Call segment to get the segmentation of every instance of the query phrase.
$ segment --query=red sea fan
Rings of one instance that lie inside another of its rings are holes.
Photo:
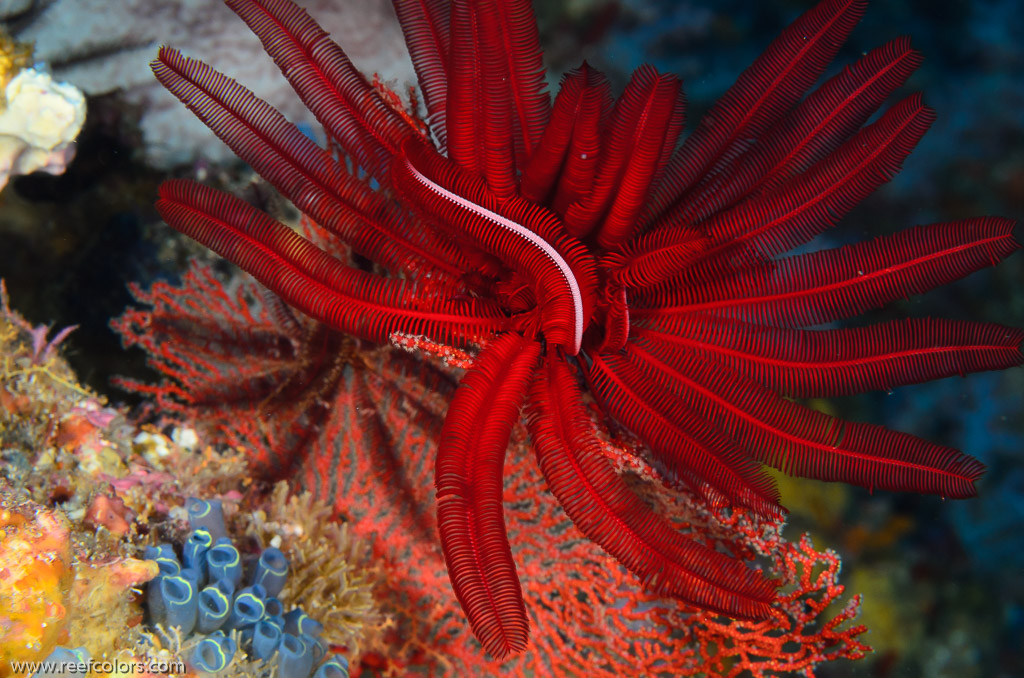
[[[605,430],[593,435],[596,412],[571,399],[559,404],[572,410],[573,425],[591,434],[573,457],[603,484],[615,486],[623,476],[643,497],[619,489],[618,502],[654,506],[672,521],[666,542],[692,552],[707,546],[731,555],[734,569],[760,557],[784,585],[771,617],[753,624],[694,609],[638,588],[632,575],[588,540],[592,511],[583,493],[575,503],[562,494],[572,486],[555,482],[547,493],[540,470],[559,461],[550,448],[558,439],[539,438],[535,465],[521,426],[514,434],[511,458],[501,483],[513,549],[533,632],[528,650],[497,666],[478,649],[447,583],[446,562],[438,541],[431,478],[445,404],[454,389],[454,371],[393,349],[334,344],[307,321],[287,315],[252,281],[223,282],[205,266],[194,263],[179,286],[158,282],[149,291],[133,290],[145,308],[131,309],[113,323],[128,344],[142,347],[165,380],[156,386],[121,380],[121,385],[150,396],[160,413],[202,425],[213,440],[248,451],[258,477],[289,478],[295,491],[308,490],[331,505],[356,538],[371,545],[375,566],[382,576],[374,596],[391,626],[352,660],[354,671],[388,675],[594,675],[731,675],[771,676],[785,670],[810,670],[824,661],[862,657],[867,649],[858,639],[865,627],[850,625],[859,603],[854,597],[833,617],[824,610],[842,596],[836,556],[781,539],[780,524],[739,512],[711,512],[687,492],[671,491],[637,452],[612,444]],[[573,474],[547,468],[544,476],[572,481]]]
[[[348,445],[357,450],[392,450],[396,455],[405,447],[433,445],[443,420],[443,398],[455,388],[453,376],[405,352],[368,346],[323,325],[295,315],[275,297],[249,279],[226,285],[208,266],[193,262],[179,286],[158,281],[147,292],[133,285],[133,296],[146,307],[130,309],[111,323],[126,347],[138,346],[147,352],[149,364],[164,377],[155,385],[122,378],[114,380],[118,386],[149,397],[153,414],[199,426],[215,439],[248,452],[253,473],[264,478],[294,478],[330,503],[339,467],[337,458],[318,458],[314,450]]]
[[[957,498],[971,496],[983,465],[956,450],[866,423],[839,421],[786,398],[890,387],[977,370],[1019,365],[1024,332],[998,325],[928,321],[833,330],[816,329],[996,264],[1019,248],[1015,221],[992,217],[918,227],[883,239],[807,254],[781,256],[835,225],[853,206],[894,175],[935,116],[915,93],[867,122],[920,60],[904,39],[873,51],[808,94],[863,13],[865,0],[824,0],[796,20],[739,79],[680,145],[685,104],[679,79],[642,66],[614,102],[601,75],[585,64],[566,76],[552,106],[547,95],[536,27],[528,0],[395,2],[428,107],[428,131],[367,81],[313,19],[289,0],[226,0],[253,31],[338,147],[337,154],[320,148],[242,85],[167,47],[152,65],[158,79],[299,209],[375,266],[372,271],[331,255],[238,199],[192,182],[168,181],[157,204],[168,223],[237,263],[289,304],[335,332],[378,344],[424,334],[433,343],[483,348],[451,399],[434,465],[440,536],[452,587],[483,647],[497,659],[526,649],[530,617],[518,579],[501,492],[507,449],[522,405],[547,484],[579,528],[654,591],[736,617],[765,619],[773,613],[774,587],[759,571],[739,567],[720,551],[683,541],[588,450],[596,444],[575,407],[591,392],[602,410],[643,439],[662,473],[713,506],[732,505],[775,519],[783,513],[777,492],[761,463],[807,477]]]

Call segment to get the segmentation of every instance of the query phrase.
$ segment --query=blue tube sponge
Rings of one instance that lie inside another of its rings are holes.
[[[195,670],[203,672],[214,673],[221,671],[227,667],[234,655],[237,649],[235,641],[224,635],[221,631],[217,631],[202,640],[194,647],[190,657],[190,664]]]
[[[225,628],[230,629],[243,628],[254,625],[261,620],[265,612],[265,592],[258,585],[253,587],[247,587],[236,594],[232,606]]]
[[[277,626],[279,630],[284,631],[284,627],[285,623],[283,617],[280,615],[274,615],[266,614],[262,621]]]
[[[283,605],[277,597],[268,596],[265,601],[265,613],[267,617],[279,617],[283,616]]]
[[[314,674],[313,678],[349,678],[349,667],[347,658],[339,654],[335,654],[322,664],[320,666]]]
[[[295,608],[283,615],[285,624],[284,627],[284,632],[298,636],[301,632],[299,630],[299,623],[302,618],[308,616],[299,608]]]
[[[226,579],[236,586],[240,582],[242,575],[242,565],[239,551],[227,538],[219,539],[215,545],[206,552],[207,572],[209,581],[216,581],[220,579]]]
[[[326,653],[326,648],[322,642],[317,638],[303,632],[299,637],[300,642],[312,653],[314,666],[319,663]]]
[[[157,562],[161,575],[176,575],[180,573],[181,566],[170,544],[161,544],[158,546],[147,546],[144,551],[144,559]]]
[[[231,594],[225,592],[215,584],[203,589],[198,596],[197,627],[200,633],[206,634],[222,627],[228,618],[231,606]]]
[[[306,646],[297,636],[285,633],[282,637],[278,650],[279,660],[277,678],[308,678],[313,666],[313,655],[312,648]]]
[[[191,633],[196,623],[198,604],[198,597],[194,583],[181,576],[161,577],[160,588],[160,597],[163,603],[164,610],[164,626],[169,627],[176,627],[180,629],[183,638]]]
[[[265,603],[268,597],[266,589],[261,584],[254,584],[240,590],[239,593],[251,593]]]
[[[215,586],[230,599],[233,599],[236,586],[231,580],[222,578],[212,582],[211,585]]]
[[[163,579],[167,576],[177,576],[175,575],[164,575],[162,574],[151,580],[147,585],[146,604],[152,624],[166,624],[166,607],[162,596],[161,587]]]
[[[208,530],[215,541],[228,537],[223,512],[221,500],[205,500],[191,497],[186,500],[186,507],[188,512],[189,522],[193,530],[200,528]]]
[[[300,634],[307,634],[314,637],[319,637],[324,628],[322,624],[306,615],[304,615],[299,622],[299,630]]]
[[[272,623],[267,621],[261,621],[255,625],[252,641],[252,645],[253,651],[256,657],[263,660],[269,659],[277,649],[280,643],[283,634],[279,627]]]
[[[211,533],[206,528],[199,528],[192,531],[185,543],[183,547],[183,560],[186,567],[194,568],[202,573],[205,569],[205,554],[214,544],[214,540]]]
[[[192,567],[186,567],[181,569],[179,576],[186,579],[192,583],[194,589],[198,592],[202,587],[202,583],[200,580],[200,573]]]
[[[269,547],[262,552],[256,566],[254,583],[264,586],[270,596],[275,596],[279,595],[285,583],[288,571],[288,562],[282,551],[275,547]]]
[[[180,565],[172,553],[168,557],[163,550],[156,547],[147,547],[144,556],[147,560],[152,560],[158,564],[159,574],[147,584],[147,599],[150,615],[154,621],[163,624],[165,623],[165,611],[160,588],[162,580],[169,576],[178,576],[181,570]]]
[[[148,560],[155,560],[162,557],[168,558],[176,561],[177,559],[172,545],[168,543],[162,543],[156,546],[147,546],[144,551],[144,557]]]
[[[298,636],[304,633],[314,636],[319,636],[323,629],[323,625],[311,618],[300,608],[295,608],[284,615],[285,624],[284,628],[285,632]]]

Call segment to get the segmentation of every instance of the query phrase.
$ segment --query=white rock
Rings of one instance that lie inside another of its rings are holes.
[[[188,451],[194,450],[199,443],[199,438],[197,433],[194,429],[186,427],[176,427],[172,432],[171,437],[172,441],[179,446]]]
[[[0,0],[0,19],[4,19],[21,14],[32,6],[34,0]]]
[[[40,171],[56,174],[60,174],[75,155],[74,141],[84,124],[86,109],[84,94],[72,85],[54,81],[49,73],[29,68],[23,70],[9,82],[4,92],[4,106],[0,114],[0,190],[5,186],[10,176]]]

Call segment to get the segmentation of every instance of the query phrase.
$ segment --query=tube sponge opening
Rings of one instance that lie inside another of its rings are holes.
[[[222,592],[229,600],[233,599],[236,588],[232,580],[222,578],[215,581],[210,585],[214,586]]]
[[[172,545],[168,543],[161,543],[155,546],[146,546],[144,553],[144,558],[150,560],[156,560],[162,557],[177,561],[176,555]]]
[[[205,634],[221,628],[227,620],[230,612],[231,602],[230,594],[227,594],[214,584],[203,589],[198,596],[197,617],[197,627],[199,632]]]
[[[227,667],[237,650],[235,640],[225,636],[222,632],[217,631],[201,640],[194,648],[191,654],[190,661],[191,667],[198,671],[213,673],[221,671]]]
[[[270,596],[275,596],[279,595],[285,583],[288,571],[288,562],[282,551],[275,547],[269,547],[262,552],[256,566],[254,583],[264,586]]]
[[[225,628],[230,629],[243,628],[254,625],[261,620],[265,612],[265,606],[264,601],[265,593],[259,585],[252,587],[247,587],[236,594],[232,606]]]
[[[281,617],[282,621],[281,625],[283,629],[283,605],[279,599],[271,596],[265,600],[265,614],[268,618]]]
[[[282,637],[278,650],[279,654],[278,678],[303,678],[309,675],[312,670],[314,660],[312,648],[304,644],[299,638],[294,635],[286,633]]]
[[[265,660],[270,658],[278,648],[283,634],[279,627],[274,624],[267,621],[260,621],[255,627],[252,642],[253,653],[260,659]]]
[[[162,577],[160,584],[160,597],[163,603],[164,613],[164,625],[168,627],[175,627],[179,628],[183,637],[191,633],[196,624],[198,605],[198,599],[194,583],[181,576],[173,576],[171,577]]]
[[[177,558],[171,545],[166,543],[155,546],[147,546],[144,551],[144,559],[155,561],[160,569],[160,574],[170,576],[178,575],[181,569],[181,565]]]
[[[201,528],[207,530],[215,541],[227,538],[227,531],[223,513],[223,508],[221,500],[205,500],[193,497],[189,497],[186,501],[186,507],[188,514],[190,526],[195,530]]]
[[[236,586],[240,582],[242,575],[242,568],[240,555],[238,549],[225,537],[219,540],[206,554],[207,568],[208,577],[210,581],[216,581],[222,579],[226,579]]]
[[[285,626],[283,631],[298,636],[304,634],[308,634],[312,636],[319,636],[323,630],[323,625],[308,616],[304,611],[299,608],[295,608],[284,615]]]
[[[206,553],[214,544],[214,540],[212,535],[206,528],[199,528],[192,531],[184,545],[183,550],[183,557],[184,565],[202,572],[205,570],[205,557]]]

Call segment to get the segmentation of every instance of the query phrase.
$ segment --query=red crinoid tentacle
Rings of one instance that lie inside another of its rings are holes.
[[[245,161],[300,209],[360,253],[394,272],[426,268],[456,279],[461,275],[461,257],[456,249],[427,229],[408,229],[397,206],[342,169],[328,153],[318,146],[268,104],[234,81],[201,62],[183,56],[176,50],[162,46],[152,68],[159,81],[181,100]]]
[[[361,338],[384,344],[392,333],[425,334],[445,343],[458,339],[476,339],[506,328],[509,321],[498,307],[479,300],[456,301],[418,296],[415,286],[405,281],[381,277],[345,266],[290,229],[233,196],[191,181],[173,180],[161,185],[157,208],[169,225],[195,239],[240,266],[294,307],[325,324]]]
[[[307,13],[290,0],[225,0],[226,4],[242,18],[262,42],[265,48],[306,105],[334,139],[373,176],[386,186],[389,160],[406,136],[418,134],[405,118],[392,108],[352,64],[345,53]]]
[[[600,156],[601,143],[600,134],[612,105],[609,83],[603,75],[584,62],[579,69],[570,72],[563,77],[548,124],[534,153],[523,172],[520,185],[520,194],[526,199],[539,204],[550,204],[557,214],[563,215],[570,204],[577,201],[590,190]]]
[[[898,172],[904,159],[913,149],[935,118],[933,111],[922,104],[920,94],[915,94],[896,105],[875,123],[862,130],[825,159],[773,191],[753,198],[709,219],[701,225],[702,230],[718,244],[706,253],[706,258],[739,247],[753,247],[763,255],[772,256],[791,250],[831,227],[858,203]]]
[[[469,174],[483,178],[489,188],[502,200],[513,196],[517,190],[513,112],[513,98],[510,86],[509,63],[495,43],[503,41],[500,13],[493,0],[456,0],[453,4],[448,100],[447,108],[449,125],[448,147],[450,159]]]
[[[658,176],[673,151],[684,121],[685,102],[680,81],[675,75],[659,74],[655,68],[645,65],[636,70],[612,112],[608,129],[601,133],[607,138],[601,149],[602,157],[593,186],[580,202],[569,207],[564,216],[568,230],[574,234],[584,235],[595,229],[600,247],[609,248],[627,239],[633,234],[636,220],[653,182]]]
[[[911,48],[909,38],[903,37],[877,48],[823,84],[773,127],[758,144],[736,159],[726,171],[707,176],[689,193],[672,214],[672,223],[686,224],[701,220],[736,203],[749,193],[765,193],[832,153],[842,142],[856,131],[895,89],[901,86],[921,62],[921,54]]]
[[[542,370],[532,384],[527,404],[527,422],[539,464],[549,488],[578,528],[640,578],[644,587],[659,595],[674,597],[701,608],[741,618],[766,618],[775,593],[773,583],[736,560],[685,537],[635,495],[603,454],[582,401],[581,391],[565,359],[549,351]]]
[[[453,588],[478,640],[493,657],[500,659],[526,648],[529,631],[525,606],[505,528],[502,505],[503,489],[503,465],[507,446],[541,350],[540,344],[526,339],[516,333],[507,333],[494,340],[481,354],[456,391],[442,429],[435,470],[439,530],[445,559]]]
[[[628,290],[623,284],[610,279],[602,288],[600,308],[595,315],[603,331],[600,341],[593,350],[598,353],[616,352],[622,349],[630,334],[630,322],[629,313]]]
[[[627,343],[627,356],[650,378],[672,390],[674,396],[689,402],[745,447],[753,458],[793,475],[855,484],[869,488],[937,494],[944,497],[963,498],[976,494],[974,482],[984,471],[984,466],[975,459],[958,451],[876,425],[847,422],[810,409],[788,400],[723,365],[689,354],[664,355],[654,343],[643,347],[643,339],[635,339]]]
[[[671,229],[653,231],[608,253],[602,260],[602,267],[607,270],[610,278],[634,288],[652,287],[671,279],[703,257],[710,247],[710,240],[695,229],[678,227]]]
[[[722,495],[732,504],[745,506],[763,515],[781,517],[783,511],[778,503],[778,494],[773,482],[752,460],[697,409],[690,406],[690,401],[678,399],[675,394],[644,375],[619,354],[592,355],[591,364],[586,374],[591,390],[603,405],[617,420],[640,437],[670,474],[688,484],[694,490],[713,503]]]
[[[446,118],[448,89],[447,72],[449,54],[450,6],[449,0],[393,0],[393,5],[404,35],[425,102],[430,127],[439,144],[439,149],[444,152],[447,137]]]
[[[635,318],[652,318],[691,313],[707,312],[762,324],[782,326],[810,326],[854,316],[897,299],[921,293],[997,263],[1020,248],[1018,222],[999,217],[983,217],[960,221],[914,227],[883,238],[783,259],[731,277],[709,280],[699,286],[683,285],[638,291],[632,295],[631,315]]]
[[[499,35],[487,36],[486,48],[507,60],[512,111],[511,116],[517,168],[525,167],[537,146],[548,123],[551,111],[551,103],[545,79],[546,71],[543,62],[543,51],[540,45],[538,28],[531,0],[504,0],[496,4],[500,26]]]
[[[478,80],[480,110],[472,113],[478,117],[478,143],[483,154],[482,161],[483,176],[489,188],[501,199],[506,199],[516,194],[518,186],[515,147],[513,96],[510,88],[511,76],[508,62],[496,44],[503,36],[497,3],[493,0],[470,0],[469,4],[476,21],[477,31],[476,35],[478,54],[477,59],[480,69]]]
[[[831,62],[863,12],[867,0],[826,0],[811,8],[786,29],[746,71],[712,108],[668,164],[663,179],[653,191],[642,221],[645,225],[666,214],[697,181],[743,151],[747,145],[784,116]]]
[[[449,61],[447,67],[448,85],[446,109],[447,113],[447,143],[448,157],[467,172],[475,176],[484,177],[484,164],[482,152],[482,133],[479,129],[482,105],[482,95],[479,81],[480,73],[477,17],[471,4],[465,1],[452,1]]]
[[[663,355],[680,355],[687,352],[720,362],[771,389],[792,397],[826,397],[875,390],[889,390],[895,387],[979,371],[1003,369],[1024,363],[1021,347],[1024,330],[997,325],[929,318],[900,320],[863,327],[832,330],[805,330],[762,326],[692,313],[652,324],[658,329],[633,327],[631,334],[658,346]]]
[[[547,340],[564,348],[573,355],[577,353],[594,304],[596,281],[594,262],[582,244],[565,234],[557,218],[547,210],[517,197],[500,202],[479,179],[469,176],[458,167],[423,144],[411,142],[404,148],[407,156],[397,158],[393,172],[396,187],[407,200],[445,223],[458,234],[468,237],[478,247],[495,255],[528,281],[541,308],[544,334]]]
[[[484,177],[489,187],[502,199],[516,193],[518,169],[524,167],[537,144],[550,115],[550,101],[546,89],[543,64],[537,29],[529,0],[512,0],[507,2],[456,0],[453,5],[448,112],[450,158],[466,170]]]

